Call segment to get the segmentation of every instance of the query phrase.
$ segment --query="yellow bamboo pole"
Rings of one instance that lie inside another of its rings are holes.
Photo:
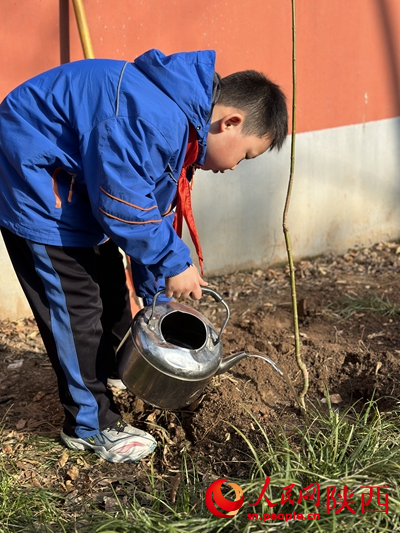
[[[306,411],[305,398],[309,385],[309,376],[307,368],[301,356],[301,348],[298,319],[296,290],[295,269],[293,261],[289,229],[287,220],[294,176],[295,158],[296,123],[297,109],[297,98],[296,53],[296,0],[292,0],[292,75],[293,93],[292,116],[291,160],[289,180],[286,199],[283,216],[283,229],[289,265],[293,314],[293,320],[295,343],[295,355],[297,364],[303,375],[303,389],[299,396],[299,400],[300,406],[304,412]]]
[[[94,55],[88,26],[84,8],[82,0],[72,0],[74,8],[78,29],[85,59],[93,59]]]

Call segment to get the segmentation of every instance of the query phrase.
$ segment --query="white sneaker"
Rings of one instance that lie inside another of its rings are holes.
[[[148,433],[139,429],[135,428],[120,419],[114,426],[106,429],[91,437],[82,438],[70,437],[61,430],[61,441],[69,448],[75,450],[90,450],[106,460],[114,463],[133,462],[138,461],[154,451],[157,444],[154,438]]]
[[[113,376],[107,378],[107,386],[111,388],[115,388],[121,390],[126,390],[126,388],[127,388],[119,377],[115,377]]]

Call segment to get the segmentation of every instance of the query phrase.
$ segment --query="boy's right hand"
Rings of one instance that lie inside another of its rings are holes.
[[[179,274],[165,279],[165,294],[168,298],[172,297],[177,298],[184,297],[182,298],[190,297],[195,300],[199,300],[202,295],[201,287],[209,284],[202,279],[195,265],[191,265],[186,270]]]

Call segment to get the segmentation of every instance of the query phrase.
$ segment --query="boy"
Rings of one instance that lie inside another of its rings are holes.
[[[18,278],[30,304],[58,380],[60,399],[65,411],[65,421],[61,435],[62,442],[71,449],[91,450],[110,462],[136,461],[152,452],[157,444],[152,436],[123,422],[106,384],[115,359],[115,349],[130,325],[131,317],[119,247],[130,257],[137,294],[148,304],[157,290],[165,287],[165,297],[201,299],[201,287],[207,285],[192,262],[188,248],[178,236],[181,217],[185,217],[199,253],[200,249],[191,213],[188,186],[194,167],[220,172],[235,168],[241,160],[254,158],[268,150],[281,147],[287,134],[287,112],[285,98],[280,89],[261,74],[251,71],[236,73],[221,80],[214,70],[215,54],[213,50],[167,55],[152,49],[131,63],[114,60],[86,60],[64,65],[31,79],[11,92],[0,106],[0,224],[4,240]],[[172,224],[175,204],[178,219]]]

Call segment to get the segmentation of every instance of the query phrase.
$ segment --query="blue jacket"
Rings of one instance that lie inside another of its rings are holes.
[[[66,64],[39,75],[13,90],[0,105],[0,224],[19,236],[44,244],[59,246],[95,246],[110,237],[132,258],[135,283],[139,295],[148,299],[156,290],[155,279],[177,275],[192,264],[188,248],[173,230],[171,205],[176,195],[177,181],[184,161],[190,123],[197,129],[200,148],[198,164],[204,163],[207,136],[210,124],[215,58],[214,51],[181,53],[167,56],[156,50],[150,50],[131,63],[115,60],[92,59]]]

